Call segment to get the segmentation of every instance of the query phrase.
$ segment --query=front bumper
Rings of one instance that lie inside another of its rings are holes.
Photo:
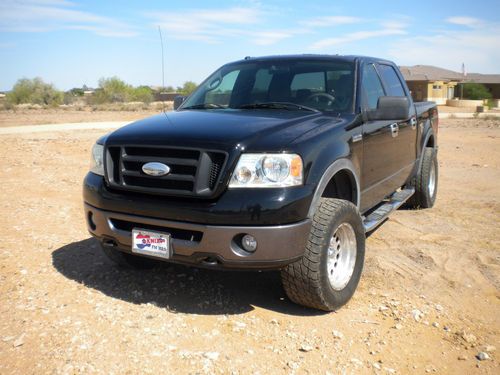
[[[193,265],[202,267],[225,268],[258,269],[280,268],[298,259],[303,255],[312,222],[308,219],[292,224],[268,226],[238,226],[197,224],[146,217],[102,210],[85,203],[84,207],[88,230],[106,246],[111,246],[121,251],[131,253],[131,232],[132,228],[156,230],[171,234],[172,257],[168,261]],[[250,234],[256,238],[258,245],[256,251],[252,253],[244,252],[237,240],[245,234]]]
[[[274,226],[300,222],[307,219],[309,210],[316,186],[308,185],[294,187],[261,189],[256,188],[242,189],[227,189],[215,200],[148,195],[110,189],[106,184],[103,177],[89,172],[83,182],[83,198],[86,203],[94,207],[107,211],[179,222],[189,222],[199,224],[229,226]]]

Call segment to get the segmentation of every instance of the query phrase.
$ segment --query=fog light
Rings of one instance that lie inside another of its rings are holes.
[[[243,249],[249,252],[253,252],[256,250],[257,246],[257,242],[255,238],[251,235],[247,234],[243,236],[242,241],[242,245]]]

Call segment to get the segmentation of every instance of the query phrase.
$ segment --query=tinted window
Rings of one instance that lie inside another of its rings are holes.
[[[384,82],[386,87],[388,96],[406,96],[403,87],[399,78],[393,67],[388,65],[379,65],[379,71]]]
[[[276,59],[278,60],[248,61],[227,65],[217,71],[201,85],[197,89],[184,103],[181,107],[200,106],[205,108],[221,110],[235,108],[248,107],[254,104],[274,102],[287,102],[315,108],[319,110],[341,112],[352,112],[352,106],[354,94],[354,64],[350,62],[332,60],[309,60]],[[252,108],[242,108],[248,111]]]
[[[325,76],[324,72],[312,72],[308,73],[295,74],[291,83],[291,88],[292,94],[297,92],[299,90],[304,90],[306,89],[315,92],[320,92],[325,90]]]
[[[212,80],[208,83],[212,89],[206,93],[206,98],[207,102],[215,104],[224,105],[228,105],[229,103],[234,85],[239,73],[239,70],[234,70],[225,75],[221,77],[217,77]]]
[[[385,95],[383,87],[378,75],[373,65],[372,64],[368,64],[363,66],[363,73],[362,86],[367,108],[368,109],[377,109],[378,98]]]

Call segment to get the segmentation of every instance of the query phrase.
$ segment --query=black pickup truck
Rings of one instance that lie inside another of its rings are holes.
[[[438,115],[434,102],[414,103],[400,71],[394,63],[381,59],[356,56],[297,55],[248,58],[225,65],[207,78],[188,98],[176,98],[173,112],[164,113],[130,124],[99,139],[93,148],[91,169],[85,179],[83,192],[85,215],[89,232],[99,240],[106,255],[122,266],[148,268],[158,259],[201,267],[232,269],[280,269],[284,288],[291,301],[310,307],[330,311],[344,305],[355,292],[363,268],[366,234],[374,229],[402,204],[416,208],[432,207],[436,197],[438,176],[437,147]]]

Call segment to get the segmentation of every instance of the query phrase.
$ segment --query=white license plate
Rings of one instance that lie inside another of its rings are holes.
[[[146,230],[138,229],[134,228],[132,231],[132,252],[166,259],[170,259],[170,234]]]

